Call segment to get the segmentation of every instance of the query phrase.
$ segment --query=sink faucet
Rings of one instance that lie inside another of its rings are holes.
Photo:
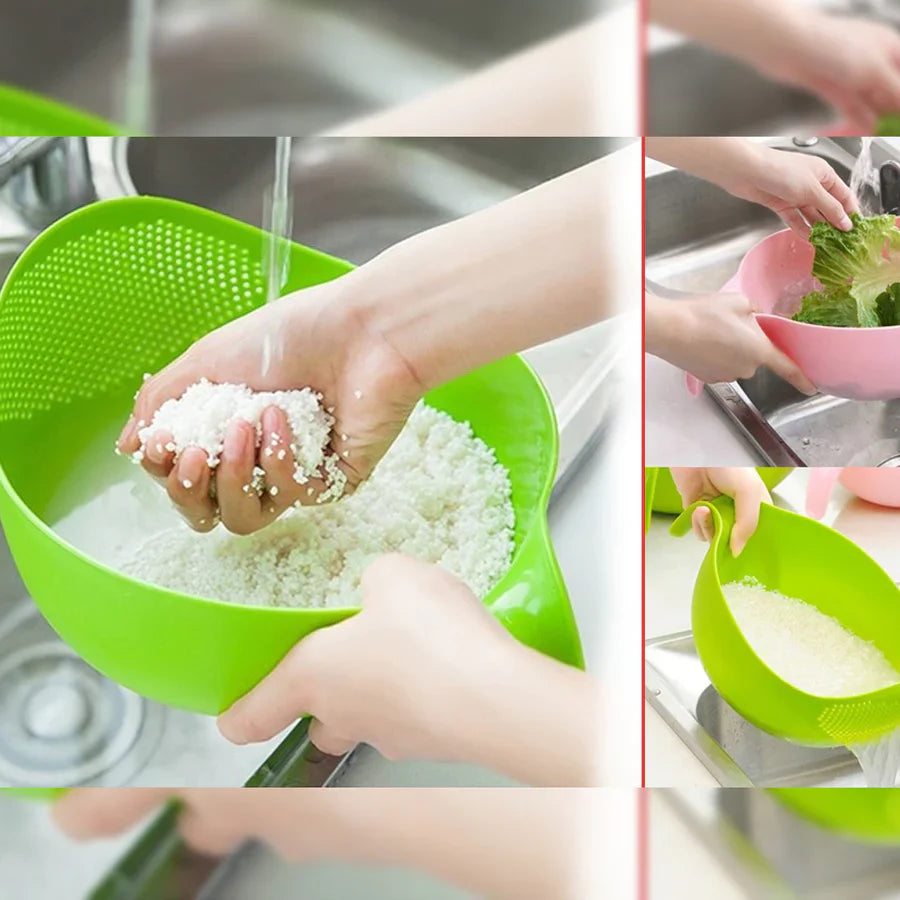
[[[0,137],[0,200],[4,201],[29,225],[35,228],[43,228],[62,216],[96,198],[85,138],[78,137]]]

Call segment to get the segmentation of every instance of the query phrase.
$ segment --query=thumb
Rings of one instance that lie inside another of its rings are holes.
[[[337,624],[314,633],[301,640],[263,680],[219,716],[217,723],[219,730],[228,741],[240,745],[268,740],[304,716],[313,712],[312,692],[314,679],[322,680],[321,668],[316,661],[324,657],[317,649],[323,641],[328,642],[328,632],[344,623]]]
[[[816,387],[807,377],[799,366],[771,343],[769,352],[764,360],[764,365],[770,369],[802,393],[811,396],[817,393]]]
[[[457,585],[458,579],[442,567],[401,553],[393,552],[376,557],[367,567],[361,576],[362,604],[364,610],[388,611],[395,608],[408,605],[412,593],[425,599],[446,585]]]
[[[115,836],[139,822],[164,801],[170,792],[163,789],[147,788],[117,789],[81,788],[70,791],[53,805],[52,815],[57,825],[70,837],[77,840]]]

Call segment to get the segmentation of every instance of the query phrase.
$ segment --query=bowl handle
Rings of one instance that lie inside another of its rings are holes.
[[[675,520],[670,528],[670,532],[673,536],[682,537],[691,530],[691,521],[694,510],[700,507],[707,507],[711,510],[714,534],[710,546],[710,550],[716,550],[722,540],[727,547],[735,521],[735,513],[733,500],[729,496],[721,495],[712,500],[703,499],[695,502],[686,508]]]

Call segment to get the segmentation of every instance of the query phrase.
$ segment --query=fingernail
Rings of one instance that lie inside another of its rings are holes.
[[[133,414],[128,420],[122,430],[118,440],[119,445],[125,445],[132,436],[132,432],[135,430],[135,419]]]
[[[146,456],[152,463],[161,464],[165,458],[166,452],[164,444],[157,435],[152,435],[148,441],[146,447]]]
[[[274,407],[269,407],[264,410],[262,417],[262,423],[264,434],[268,434],[277,433],[280,424],[278,410]]]
[[[221,734],[230,742],[237,745],[245,745],[247,742],[237,726],[233,712],[234,706],[218,717],[217,726]]]
[[[227,429],[224,442],[224,454],[232,459],[240,457],[244,455],[249,451],[251,438],[250,437],[249,429],[242,427],[239,423],[235,423]]]
[[[203,474],[202,468],[206,464],[200,453],[192,452],[187,452],[179,459],[177,477],[184,489],[189,490],[200,482]]]
[[[744,539],[734,536],[732,538],[732,546],[731,548],[733,557],[737,558],[742,553],[746,543]]]
[[[851,231],[853,228],[853,224],[850,218],[845,214],[840,221],[840,229],[847,231]]]

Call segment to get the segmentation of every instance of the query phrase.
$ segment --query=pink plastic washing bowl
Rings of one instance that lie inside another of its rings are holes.
[[[892,468],[821,467],[812,469],[807,490],[806,506],[807,514],[817,519],[821,519],[825,512],[835,483],[839,480],[844,487],[859,498],[878,505],[889,507],[900,507],[900,469]]]
[[[797,363],[822,393],[855,400],[882,400],[900,398],[900,326],[869,328],[841,328],[800,323],[772,312],[788,287],[810,281],[815,252],[812,245],[789,230],[784,230],[767,237],[750,249],[743,259],[735,276],[721,289],[725,292],[741,292],[750,299],[758,311],[757,320],[761,328],[775,345]],[[694,396],[702,390],[702,382],[688,374],[688,388]]]

